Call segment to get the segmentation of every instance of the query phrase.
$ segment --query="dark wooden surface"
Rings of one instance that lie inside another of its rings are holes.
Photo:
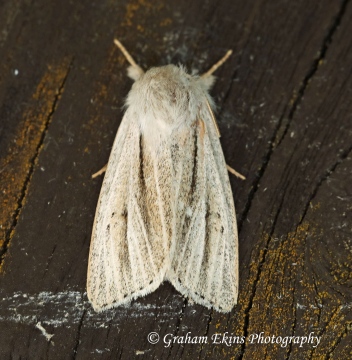
[[[0,290],[0,359],[352,359],[352,204],[352,4],[348,1],[274,1],[153,1],[149,0],[84,2],[63,0],[5,0],[0,3],[0,205],[0,251],[1,255]],[[212,93],[218,105],[217,114],[226,161],[247,177],[246,181],[231,178],[239,226],[240,258],[240,288],[239,303],[230,314],[221,314],[186,301],[170,284],[165,283],[155,292],[124,307],[96,314],[88,303],[85,291],[87,260],[93,219],[102,179],[91,180],[90,175],[105,164],[123,113],[121,107],[132,83],[126,76],[127,63],[112,42],[118,36],[143,68],[171,63],[183,63],[190,69],[206,70],[231,47],[235,54],[217,73],[218,79]],[[211,336],[216,333],[246,336],[246,343],[229,346],[210,344],[175,344],[165,348],[162,339],[166,334],[184,335],[188,332],[193,336]],[[248,340],[251,333],[280,336],[307,336],[312,332],[322,337],[319,346],[303,345],[251,344]],[[162,338],[156,346],[147,342],[147,335],[153,331],[158,332]],[[37,326],[38,322],[54,337],[48,342]]]

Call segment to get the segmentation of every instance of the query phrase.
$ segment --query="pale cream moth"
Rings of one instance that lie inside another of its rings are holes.
[[[95,310],[99,311],[123,304],[154,291],[165,280],[170,281],[179,292],[198,303],[222,312],[229,312],[237,302],[238,290],[238,239],[234,204],[227,170],[239,175],[226,165],[219,140],[220,135],[212,109],[213,101],[208,92],[214,81],[212,74],[230,55],[230,51],[206,73],[200,76],[188,74],[182,66],[170,65],[152,68],[145,72],[140,68],[119,41],[114,41],[131,64],[127,74],[135,81],[128,95],[125,112],[113,145],[99,199],[92,232],[87,279],[87,295]]]

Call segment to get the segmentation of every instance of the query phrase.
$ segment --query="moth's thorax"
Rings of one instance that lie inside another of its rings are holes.
[[[128,96],[127,103],[129,112],[133,112],[139,118],[143,133],[151,127],[154,132],[170,133],[173,129],[183,125],[189,126],[195,121],[199,113],[201,105],[205,103],[207,93],[199,77],[187,74],[183,68],[173,65],[168,65],[149,69],[139,80],[137,80],[134,84]]]

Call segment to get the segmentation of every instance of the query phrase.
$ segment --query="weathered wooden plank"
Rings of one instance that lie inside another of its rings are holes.
[[[286,348],[272,346],[268,348],[245,344],[245,358],[262,358],[267,350],[273,358],[323,358],[328,352],[332,358],[344,358],[339,355],[348,352],[344,337],[349,334],[345,327],[350,321],[351,287],[347,280],[343,287],[337,284],[350,276],[351,253],[341,249],[343,244],[350,246],[351,232],[346,231],[342,240],[338,228],[350,223],[351,213],[347,211],[336,211],[340,196],[346,200],[351,192],[349,177],[352,171],[349,158],[351,154],[352,111],[350,102],[352,82],[349,64],[351,60],[351,42],[348,38],[352,9],[348,7],[340,27],[336,27],[340,19],[335,20],[333,36],[327,35],[326,41],[332,41],[322,59],[315,64],[314,73],[304,90],[304,96],[292,113],[287,110],[288,124],[282,132],[284,137],[276,140],[268,165],[264,172],[247,217],[251,222],[243,222],[242,241],[246,240],[246,234],[256,237],[258,250],[250,252],[252,265],[248,293],[251,300],[250,307],[246,307],[248,323],[246,334],[261,331],[270,334],[308,335],[311,331],[323,336],[321,345],[316,349],[307,346],[300,348],[294,345]],[[332,318],[338,329],[334,335],[329,334]],[[234,331],[240,331],[240,327],[234,323]]]
[[[0,98],[2,103],[0,140],[2,180],[7,192],[2,194],[3,256],[1,277],[0,348],[1,358],[171,358],[318,358],[328,354],[337,359],[348,354],[350,287],[350,252],[350,221],[349,195],[351,114],[349,66],[352,56],[348,34],[351,30],[351,7],[345,2],[244,2],[151,2],[139,0],[120,3],[106,2],[88,5],[66,2],[4,3],[5,14],[0,40],[1,74]],[[231,165],[248,176],[247,182],[232,179],[240,229],[241,287],[239,304],[230,315],[223,315],[188,302],[168,284],[128,307],[97,314],[91,309],[84,294],[91,227],[102,179],[90,180],[90,175],[106,162],[122,113],[120,108],[131,83],[125,76],[126,62],[111,42],[118,35],[144,68],[178,61],[204,71],[230,47],[237,54],[217,73],[219,78],[213,92],[219,107],[218,117],[225,155]],[[152,331],[176,335],[210,336],[217,332],[245,336],[263,331],[270,335],[307,335],[312,331],[324,335],[318,348],[256,344],[245,343],[231,346],[208,344],[148,344],[147,335]],[[49,343],[35,326],[39,321],[53,337]],[[328,220],[333,220],[336,227],[331,227]]]

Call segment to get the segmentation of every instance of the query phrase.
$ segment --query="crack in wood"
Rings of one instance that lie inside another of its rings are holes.
[[[46,267],[44,272],[43,277],[44,278],[49,268],[49,266],[52,260],[54,254],[57,247],[57,244],[55,244],[51,253],[48,258]]]
[[[75,360],[77,355],[77,351],[80,343],[80,337],[81,329],[83,325],[83,321],[87,310],[84,310],[81,317],[78,327],[76,339],[76,341],[75,345],[73,349],[73,353],[72,360]]]
[[[14,234],[15,229],[17,225],[18,221],[30,183],[38,157],[39,157],[41,150],[43,144],[50,124],[55,111],[64,89],[65,84],[69,74],[74,59],[72,58],[68,65],[67,71],[57,92],[54,98],[51,109],[47,116],[42,133],[41,135],[34,154],[29,163],[29,169],[21,190],[20,195],[17,201],[17,207],[14,212],[12,216],[12,223],[8,230],[7,230],[2,248],[0,250],[0,267],[2,264],[8,249],[11,240]]]
[[[258,270],[257,275],[253,283],[251,294],[247,308],[244,311],[245,315],[244,328],[244,336],[247,337],[248,333],[248,329],[250,313],[256,293],[256,288],[260,278],[262,270],[262,267],[265,262],[266,257],[268,250],[269,245],[272,238],[277,221],[283,205],[284,197],[283,195],[282,199],[275,216],[271,230],[263,252],[262,258],[258,265]],[[340,157],[338,161],[334,163],[332,167],[330,167],[321,179],[310,197],[305,208],[304,215],[299,223],[297,227],[301,225],[309,207],[309,205],[316,195],[319,188],[322,184],[336,168],[343,160],[347,158],[352,150],[352,146],[350,148],[343,152]],[[241,359],[243,358],[246,348],[246,342],[241,346],[242,350],[242,354],[240,358]],[[295,325],[294,323],[293,331],[294,333]],[[292,349],[292,343],[290,347]],[[291,349],[288,353],[290,354]],[[296,316],[295,321],[296,323]]]
[[[281,125],[281,122],[279,121],[274,131],[273,135],[269,141],[270,145],[267,153],[263,160],[262,164],[253,182],[245,205],[244,210],[238,222],[238,232],[240,235],[243,225],[245,219],[246,219],[251,207],[255,195],[259,188],[259,184],[265,172],[270,160],[272,154],[274,150],[273,143],[275,139]]]
[[[324,60],[329,46],[332,42],[333,37],[337,29],[341,22],[342,18],[346,11],[347,6],[350,0],[344,0],[342,3],[339,11],[335,17],[332,24],[328,30],[326,35],[323,41],[317,56],[314,60],[312,65],[307,74],[303,80],[302,84],[294,101],[288,115],[288,120],[283,131],[282,135],[278,141],[276,147],[279,147],[286,135],[290,126],[291,121],[293,118],[299,104],[302,100],[305,92],[309,83],[317,72],[321,64],[322,60]]]
[[[274,130],[273,135],[269,141],[270,145],[267,153],[263,161],[257,176],[253,183],[242,215],[237,226],[240,234],[243,224],[243,223],[249,212],[255,195],[259,187],[259,183],[265,172],[271,157],[274,151],[281,143],[288,131],[291,119],[292,120],[298,105],[301,101],[307,88],[308,84],[317,71],[321,60],[325,58],[328,47],[332,41],[333,36],[341,22],[342,18],[346,11],[346,8],[350,0],[344,0],[327,34],[323,40],[319,55],[313,62],[313,64],[304,79],[301,87],[299,90],[298,95],[289,112],[288,121],[283,132],[283,134],[275,146],[275,141],[278,135],[283,122],[283,114],[280,118],[277,125]]]
[[[245,317],[243,330],[244,336],[246,339],[248,335],[248,331],[250,312],[253,306],[253,302],[256,294],[257,289],[257,285],[259,281],[262,271],[262,267],[265,262],[268,251],[269,245],[273,236],[274,230],[280,213],[282,208],[284,196],[283,196],[272,225],[270,234],[268,235],[267,240],[265,244],[262,257],[258,265],[258,269],[257,274],[252,286],[251,294],[249,299],[248,304],[244,311]],[[246,341],[241,346],[241,355],[239,359],[243,358],[246,348]]]
[[[178,332],[180,328],[180,325],[184,316],[185,310],[187,306],[188,302],[187,298],[184,298],[183,305],[182,303],[181,313],[178,317],[176,324],[176,328],[174,333],[173,336],[173,337],[177,336]],[[172,350],[174,342],[172,342],[170,346],[169,354],[168,355],[167,359],[169,359],[171,355]]]
[[[210,325],[212,321],[213,312],[213,308],[211,308],[210,311],[209,318],[207,322],[205,334],[202,336],[205,336],[207,339],[209,334]],[[204,346],[204,343],[202,343],[200,348],[198,360],[202,359],[201,358],[201,354],[203,350]]]
[[[321,319],[321,307],[319,303],[316,299],[316,297],[314,297],[315,305],[316,303],[316,308],[319,309],[317,316],[317,324],[319,324]],[[315,277],[313,276],[313,283],[314,289],[318,298],[319,294],[319,293],[315,279]],[[302,247],[306,248],[307,240],[311,235],[307,234],[307,235],[304,239],[304,246]],[[311,350],[310,353],[310,359],[314,358],[313,357],[313,350]],[[290,350],[289,354],[290,354],[292,346],[291,344],[290,346]],[[307,233],[308,233],[309,228],[309,224],[307,228]],[[311,271],[314,273],[312,274],[315,275],[314,270]],[[296,315],[297,313],[297,306],[296,308]],[[318,334],[322,336],[322,333]],[[296,321],[296,316],[295,319]]]
[[[349,331],[348,330],[348,323],[347,323],[344,328],[344,330],[340,335],[339,337],[334,344],[332,344],[331,348],[327,354],[326,355],[325,359],[327,360],[332,358],[332,355],[335,350],[341,342],[343,338],[347,335]]]
[[[298,225],[301,225],[304,220],[307,213],[310,205],[316,196],[319,189],[322,185],[329,177],[335,170],[339,164],[340,164],[348,157],[352,150],[352,146],[343,152],[342,152],[337,161],[330,167],[329,167],[321,177],[317,184],[315,188],[309,197],[307,202],[304,208],[300,221]]]
[[[329,319],[326,323],[327,324],[324,330],[319,333],[320,336],[322,336],[327,333],[325,332],[327,331],[323,331],[330,325],[330,323],[336,324],[335,323],[333,320],[339,313],[341,311],[342,305],[341,305],[337,307],[336,307],[334,311],[332,313]],[[329,359],[331,358],[331,354],[336,348],[336,342],[335,345],[333,349],[329,352],[325,358],[325,359]],[[341,337],[338,339],[341,340]]]
[[[292,297],[293,301],[292,303],[294,311],[294,317],[293,315],[294,322],[293,320],[291,335],[295,334],[296,327],[297,323],[297,306],[295,306],[295,303],[297,303],[297,301],[295,301],[295,297],[296,291],[295,293],[296,287],[297,286],[293,286],[294,292],[293,290],[293,295]],[[290,342],[288,351],[287,355],[287,359],[289,359],[292,351],[293,346],[292,342]],[[297,234],[297,229],[296,229],[294,238]]]
[[[341,22],[346,10],[349,0],[344,0],[327,34],[323,40],[319,55],[313,62],[313,64],[304,79],[301,87],[299,90],[298,95],[289,112],[289,121],[286,125],[282,136],[279,140],[277,146],[274,146],[275,142],[283,121],[283,115],[279,120],[278,125],[275,127],[273,135],[270,140],[270,145],[261,167],[252,186],[242,215],[238,224],[238,230],[241,234],[243,223],[249,212],[255,195],[258,190],[260,182],[264,174],[274,151],[281,143],[288,131],[289,125],[294,115],[298,105],[301,101],[307,88],[308,84],[316,73],[318,69],[320,61],[325,58],[328,47],[332,41],[333,36]],[[247,336],[248,332],[249,318],[250,311],[253,305],[253,301],[256,293],[256,287],[260,277],[262,264],[264,264],[268,246],[274,230],[283,202],[282,200],[276,215],[262,258],[258,266],[258,272],[252,287],[252,291],[248,303],[248,305],[244,311],[245,315],[244,326],[244,336]],[[338,164],[342,162],[344,158],[346,158],[352,149],[350,147],[347,152],[346,150],[338,161],[326,172],[317,185],[308,201],[298,226],[302,224],[309,207],[310,203],[316,195],[319,188],[324,181],[334,170]],[[246,348],[246,341],[241,347],[241,354],[238,359],[243,359]]]

